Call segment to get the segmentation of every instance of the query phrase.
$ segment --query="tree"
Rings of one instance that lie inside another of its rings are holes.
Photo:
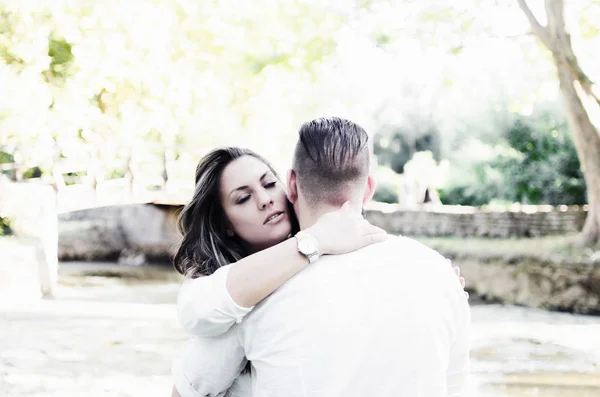
[[[538,20],[525,0],[517,0],[521,9],[530,23],[532,32],[550,52],[558,75],[560,90],[587,186],[589,209],[588,215],[579,241],[579,245],[594,245],[600,241],[600,134],[598,128],[590,116],[590,110],[600,111],[600,94],[597,87],[582,69],[573,49],[571,38],[566,26],[564,12],[564,0],[545,0],[544,5],[547,23],[543,26]]]
[[[344,21],[338,12],[321,5],[319,1],[284,0],[277,2],[262,0],[244,5],[208,0],[200,2],[187,0],[151,0],[135,2],[124,0],[101,0],[90,2],[0,0],[0,78],[4,95],[0,95],[0,148],[25,170],[28,164],[40,166],[47,175],[58,162],[85,168],[90,163],[96,164],[99,178],[137,169],[152,184],[166,180],[166,163],[170,163],[168,179],[193,181],[196,160],[211,147],[232,144],[253,147],[279,166],[292,149],[298,124],[315,113],[316,101],[305,100],[320,86],[317,76],[336,49],[336,35]]]

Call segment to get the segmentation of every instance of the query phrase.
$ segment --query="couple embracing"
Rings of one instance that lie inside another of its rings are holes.
[[[286,397],[359,397],[376,396],[435,397],[464,395],[469,367],[470,308],[463,289],[464,281],[441,255],[410,238],[389,235],[362,218],[362,206],[373,197],[375,182],[371,172],[372,155],[366,131],[354,122],[338,118],[320,118],[301,125],[286,189],[270,163],[254,152],[239,148],[220,148],[206,155],[197,166],[194,196],[181,213],[178,225],[183,236],[174,260],[176,269],[186,277],[178,297],[178,316],[183,327],[193,335],[172,363],[173,396]]]

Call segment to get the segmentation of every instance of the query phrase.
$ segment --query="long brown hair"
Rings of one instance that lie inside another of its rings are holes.
[[[278,175],[270,163],[260,155],[248,149],[233,147],[226,147],[213,150],[202,158],[196,169],[194,194],[192,200],[185,205],[178,218],[178,228],[182,238],[174,258],[174,267],[179,273],[193,278],[203,275],[211,275],[219,268],[237,261],[248,255],[247,243],[237,236],[231,237],[227,235],[228,222],[221,203],[220,190],[221,175],[226,166],[236,159],[245,156],[252,156],[266,164],[274,175],[279,179]],[[292,223],[292,229],[298,230],[297,222],[293,210],[289,210]]]

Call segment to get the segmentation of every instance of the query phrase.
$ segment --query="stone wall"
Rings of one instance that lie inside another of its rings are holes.
[[[133,264],[140,264],[154,257],[163,259],[174,253],[179,237],[176,227],[177,210],[181,207],[159,206],[148,204],[133,204],[128,205],[92,208],[59,215],[59,259],[64,260],[84,260],[105,259],[129,261]]]
[[[508,208],[448,206],[424,206],[420,208],[405,208],[395,205],[377,203],[369,206],[366,211],[367,217],[372,223],[394,234],[421,236],[453,236],[507,238],[512,237],[535,237],[556,234],[571,234],[579,232],[583,226],[587,212],[587,208],[563,206],[559,207],[545,206],[516,206]]]
[[[590,314],[600,314],[600,259],[579,263],[573,262],[569,257],[540,258],[517,255],[509,257],[498,256],[476,257],[470,255],[441,252],[447,257],[452,258],[453,263],[460,266],[462,274],[467,281],[467,288],[477,296],[486,300],[497,301],[507,304],[514,304],[545,309]]]
[[[139,253],[151,258],[156,257],[164,258],[174,253],[179,237],[176,227],[176,218],[181,206],[160,206],[149,204],[133,204],[127,205],[94,208],[66,213],[59,215],[59,259],[64,260],[82,259],[86,260],[127,258],[128,253],[132,255]],[[533,237],[554,234],[572,234],[581,230],[587,211],[581,208],[571,207],[554,208],[547,206],[532,206],[502,211],[490,209],[478,209],[471,207],[456,207],[448,206],[417,209],[404,209],[397,206],[376,203],[366,209],[367,218],[373,223],[394,234],[421,236],[461,236],[505,238],[512,237]]]

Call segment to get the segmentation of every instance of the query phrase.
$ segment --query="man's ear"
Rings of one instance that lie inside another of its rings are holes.
[[[295,204],[298,198],[298,192],[296,175],[294,170],[290,169],[287,174],[288,197],[289,201],[293,204]]]
[[[376,181],[374,177],[375,176],[369,175],[367,180],[367,184],[366,186],[362,204],[364,206],[367,202],[371,200],[375,192],[376,186]]]

